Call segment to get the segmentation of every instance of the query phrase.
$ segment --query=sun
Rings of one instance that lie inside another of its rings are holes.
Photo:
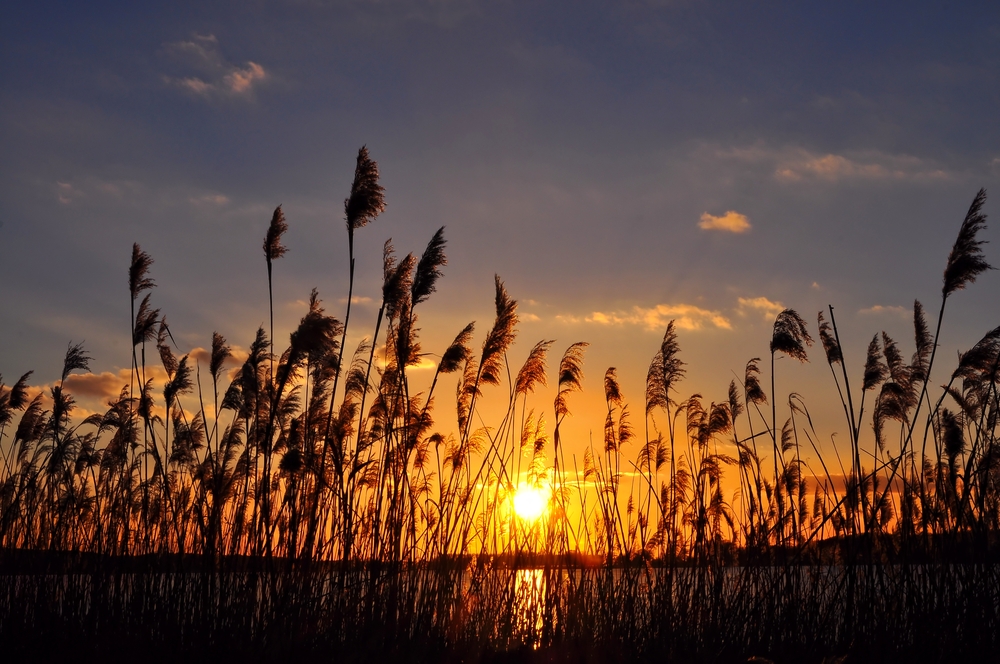
[[[538,519],[546,510],[548,503],[548,495],[545,489],[527,484],[523,484],[519,486],[513,498],[513,504],[515,513],[523,520],[528,522],[532,522]]]

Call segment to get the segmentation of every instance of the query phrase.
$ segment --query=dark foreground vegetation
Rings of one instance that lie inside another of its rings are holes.
[[[974,661],[1000,653],[997,595],[1000,573],[998,565],[932,565],[904,565],[576,568],[529,570],[474,565],[456,569],[383,566],[370,569],[199,571],[95,571],[65,574],[0,576],[5,652],[19,659],[60,656],[75,661],[272,661],[354,661],[551,662],[675,661],[684,662],[742,662],[755,655],[781,662],[917,662]]]
[[[559,359],[552,404],[541,405],[551,340],[537,342],[519,369],[507,364],[518,321],[516,302],[496,279],[496,319],[476,353],[471,322],[440,355],[421,349],[416,309],[432,295],[446,261],[442,228],[420,256],[397,257],[390,242],[384,249],[382,299],[372,336],[345,356],[355,275],[354,234],[385,209],[376,165],[362,148],[346,208],[350,284],[343,322],[326,312],[316,292],[285,350],[275,355],[272,330],[258,329],[237,365],[225,337],[215,332],[202,369],[195,355],[176,356],[171,330],[152,300],[151,257],[135,245],[129,270],[132,351],[130,379],[104,413],[79,418],[67,382],[92,361],[81,344],[69,344],[60,381],[38,394],[28,373],[0,395],[0,646],[16,658],[58,656],[83,661],[274,661],[300,657],[358,662],[376,656],[409,661],[744,661],[754,656],[781,661],[945,661],[1000,656],[1000,326],[960,355],[951,373],[932,378],[946,304],[990,267],[982,254],[985,192],[977,193],[946,262],[940,306],[932,333],[920,302],[914,304],[914,351],[908,361],[900,343],[883,333],[872,338],[860,376],[850,376],[832,309],[818,314],[818,338],[841,398],[846,434],[825,457],[803,397],[793,393],[779,400],[773,388],[776,356],[806,361],[813,340],[805,321],[790,308],[777,315],[766,363],[754,357],[718,403],[676,395],[686,371],[672,322],[649,366],[641,425],[635,425],[613,367],[605,371],[604,441],[566,448],[564,423],[583,376],[584,342],[571,344]],[[263,242],[269,292],[287,224],[278,207]],[[516,514],[516,497],[525,486],[543,494],[546,507],[537,520]],[[504,394],[499,421],[483,425],[482,403],[490,389]],[[430,356],[437,360],[431,381],[418,385],[409,370]],[[434,420],[450,373],[455,415]],[[769,398],[760,367],[770,368]]]

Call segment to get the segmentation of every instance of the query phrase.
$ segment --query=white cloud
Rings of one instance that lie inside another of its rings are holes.
[[[249,60],[241,66],[230,62],[222,55],[217,38],[213,35],[195,35],[189,40],[167,44],[164,49],[168,56],[180,66],[189,70],[194,70],[194,74],[182,76],[163,76],[165,82],[183,89],[192,94],[208,98],[215,97],[248,98],[259,83],[269,77],[262,65]]]
[[[698,223],[698,227],[704,230],[716,230],[740,234],[749,231],[752,227],[746,215],[730,210],[721,216],[714,216],[707,212],[702,214]]]
[[[784,305],[779,302],[772,301],[765,297],[761,296],[753,298],[746,298],[742,297],[738,298],[738,312],[742,315],[746,315],[751,312],[759,312],[767,320],[773,320],[779,313],[785,309]]]

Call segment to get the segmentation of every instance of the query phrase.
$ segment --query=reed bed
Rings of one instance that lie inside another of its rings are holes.
[[[119,661],[139,656],[147,660],[283,661],[298,656],[344,660],[386,657],[406,661],[694,661],[738,662],[764,655],[776,661],[953,661],[992,655],[999,648],[996,565],[886,565],[834,566],[773,566],[654,568],[512,569],[410,570],[386,573],[373,585],[368,571],[327,571],[135,572],[11,575],[0,577],[6,603],[2,624],[6,652],[16,657],[72,656],[81,661]]]
[[[382,297],[372,334],[349,353],[346,346],[354,289],[354,234],[375,221],[386,206],[376,164],[362,147],[345,206],[350,284],[343,322],[326,311],[316,291],[283,352],[275,351],[272,287],[288,224],[279,206],[263,239],[270,323],[250,337],[246,359],[234,370],[228,339],[214,332],[206,370],[190,354],[179,357],[167,319],[153,304],[152,257],[135,244],[129,266],[131,378],[102,414],[79,418],[65,381],[93,361],[81,344],[69,344],[60,381],[31,399],[30,372],[0,392],[0,633],[11,652],[57,651],[96,659],[174,656],[265,660],[334,652],[339,660],[388,654],[403,659],[604,661],[623,656],[674,661],[744,661],[752,655],[803,661],[848,655],[851,661],[944,661],[953,657],[1000,653],[997,536],[1000,519],[1000,326],[962,354],[942,386],[932,377],[947,302],[991,268],[983,253],[985,191],[974,197],[946,263],[934,333],[921,304],[915,301],[913,355],[884,332],[872,338],[860,374],[850,375],[832,308],[818,314],[816,332],[839,393],[848,440],[824,457],[804,398],[774,393],[776,357],[809,361],[814,341],[805,319],[789,308],[777,315],[766,361],[753,357],[719,403],[678,395],[686,372],[673,322],[649,364],[641,423],[636,424],[613,367],[604,372],[604,439],[567,463],[564,424],[582,381],[586,342],[571,344],[560,356],[549,386],[550,340],[538,341],[520,367],[507,364],[517,333],[517,303],[496,277],[496,317],[477,350],[472,322],[441,351],[429,386],[411,381],[412,368],[429,355],[420,345],[417,308],[432,296],[446,264],[444,228],[437,231],[421,254],[398,257],[390,241],[384,245]],[[518,516],[517,502],[526,488],[543,497],[540,518]],[[499,420],[482,425],[485,399]],[[805,464],[804,449],[818,456],[820,469]]]

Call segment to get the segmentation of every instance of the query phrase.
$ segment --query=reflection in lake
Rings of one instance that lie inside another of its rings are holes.
[[[545,580],[542,569],[518,569],[515,574],[513,611],[517,632],[524,635],[526,639],[534,648],[538,647],[542,639],[543,627]]]

